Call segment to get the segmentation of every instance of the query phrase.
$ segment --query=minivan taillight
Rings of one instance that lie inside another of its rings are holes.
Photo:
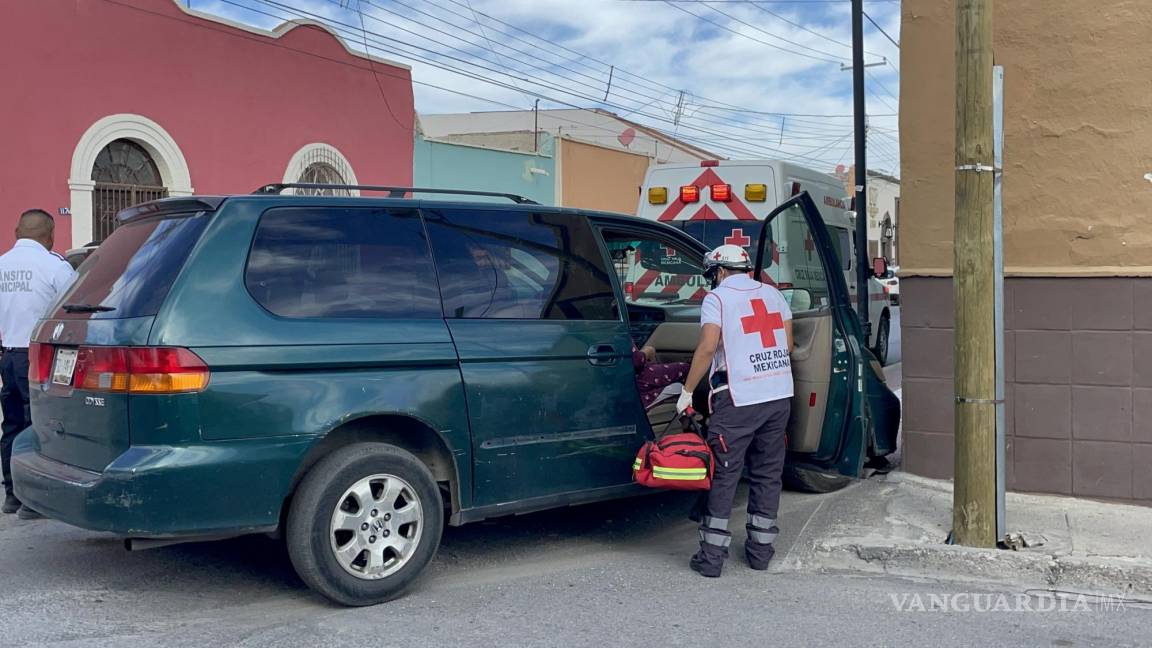
[[[202,359],[188,349],[169,347],[80,347],[72,383],[77,389],[102,392],[126,392],[136,394],[170,394],[202,391],[207,386],[210,376],[209,369]]]
[[[34,342],[30,344],[29,353],[29,381],[35,384],[44,384],[49,381],[52,362],[52,356],[54,349],[53,345]]]

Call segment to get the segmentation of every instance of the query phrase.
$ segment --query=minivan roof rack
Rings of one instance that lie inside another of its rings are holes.
[[[285,189],[332,189],[388,192],[390,198],[403,198],[410,193],[437,193],[442,194],[499,197],[506,198],[517,204],[527,204],[531,205],[540,204],[535,201],[519,195],[509,193],[478,191],[454,189],[445,189],[391,186],[332,184],[308,183],[275,183],[262,186],[252,193],[262,195],[278,195]]]

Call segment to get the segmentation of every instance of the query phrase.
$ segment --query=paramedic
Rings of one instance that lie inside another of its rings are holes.
[[[750,480],[746,528],[745,556],[750,567],[765,571],[774,553],[773,543],[779,531],[776,522],[782,485],[781,476],[785,455],[785,436],[793,393],[790,357],[792,345],[792,315],[786,300],[776,288],[750,278],[751,264],[746,250],[734,245],[723,245],[710,252],[705,261],[705,277],[711,280],[714,288],[702,302],[700,339],[677,408],[681,413],[691,409],[693,392],[707,372],[709,379],[711,412],[707,439],[716,459],[715,473],[699,531],[700,547],[689,565],[705,577],[719,577],[732,539],[728,526],[735,492],[745,464]]]
[[[0,439],[0,464],[2,468],[5,497],[2,510],[6,514],[19,512],[21,519],[34,519],[41,516],[36,512],[23,506],[14,494],[10,466],[13,439],[30,424],[29,361],[28,349],[34,328],[53,302],[70,286],[77,274],[63,257],[51,251],[54,241],[54,219],[44,210],[32,209],[21,214],[15,233],[17,240],[13,248],[0,257],[0,340],[3,346],[3,357],[0,363],[3,385],[0,395],[3,415],[2,432]]]

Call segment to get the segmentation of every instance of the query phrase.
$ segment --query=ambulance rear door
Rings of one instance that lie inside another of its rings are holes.
[[[650,169],[642,189],[637,216],[666,223],[684,231],[703,243],[709,250],[727,243],[745,248],[751,256],[753,242],[760,226],[780,198],[778,163],[767,161],[723,161],[707,160],[695,165],[663,165]],[[685,288],[685,296],[691,291]]]

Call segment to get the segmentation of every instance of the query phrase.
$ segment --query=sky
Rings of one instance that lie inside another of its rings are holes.
[[[853,163],[852,72],[840,69],[851,62],[850,0],[179,0],[195,9],[269,29],[288,19],[324,20],[356,49],[412,66],[416,111],[425,114],[532,108],[537,99],[541,108],[601,108],[733,158],[785,158],[822,171]],[[869,168],[898,175],[899,48],[900,6],[896,0],[865,0],[865,35]]]

